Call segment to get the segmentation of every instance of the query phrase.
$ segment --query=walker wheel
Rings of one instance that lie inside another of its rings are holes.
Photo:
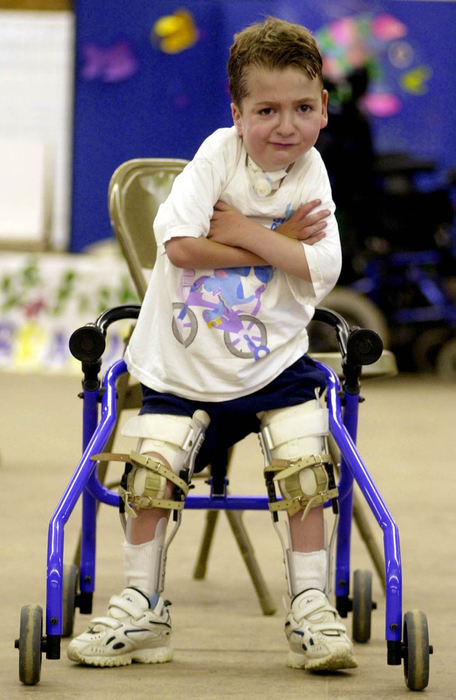
[[[419,610],[413,610],[407,612],[404,617],[403,634],[403,644],[404,674],[407,687],[411,690],[419,691],[427,687],[429,679],[429,655],[434,651],[429,644],[428,627],[425,614]]]
[[[20,635],[15,645],[19,650],[19,677],[21,682],[26,685],[35,685],[40,681],[41,665],[42,641],[43,615],[42,608],[38,605],[27,605],[21,608],[20,621]]]
[[[353,585],[353,599],[352,622],[352,636],[354,641],[360,643],[365,643],[369,641],[371,634],[371,617],[372,609],[376,607],[372,600],[372,573],[367,570],[357,570],[354,572]]]
[[[67,565],[64,565],[63,570],[62,604],[62,637],[68,637],[72,636],[74,624],[74,620],[78,582],[78,567],[74,564]]]

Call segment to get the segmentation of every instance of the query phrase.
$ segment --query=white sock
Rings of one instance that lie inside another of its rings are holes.
[[[292,587],[293,595],[296,595],[305,590],[310,589],[317,589],[325,592],[327,581],[327,553],[324,549],[313,552],[305,553],[292,551],[292,562],[294,571],[291,572],[292,580]]]
[[[158,523],[156,527],[154,539],[139,545],[132,544],[127,541],[124,542],[124,558],[125,586],[135,588],[139,590],[149,598],[158,593],[157,586],[158,577],[157,576],[161,558],[161,548],[164,543],[167,521],[164,517]]]

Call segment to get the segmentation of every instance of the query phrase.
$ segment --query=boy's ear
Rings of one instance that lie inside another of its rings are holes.
[[[322,95],[322,108],[320,128],[325,128],[328,123],[328,92],[327,90],[323,90]]]
[[[239,136],[243,136],[242,125],[242,117],[240,109],[234,104],[236,103],[231,103],[231,109],[234,126],[236,127],[237,132]]]

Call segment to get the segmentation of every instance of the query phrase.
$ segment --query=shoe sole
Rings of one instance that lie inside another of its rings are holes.
[[[171,661],[173,657],[173,650],[169,647],[158,647],[154,649],[148,649],[136,650],[128,653],[110,657],[100,656],[85,656],[77,652],[69,652],[68,657],[70,660],[84,665],[100,667],[116,667],[129,665],[133,663],[156,664],[165,663]]]
[[[309,671],[333,671],[345,669],[356,668],[358,665],[350,651],[343,651],[335,652],[328,656],[312,660],[305,659],[303,655],[295,652],[289,651],[288,656],[287,663],[290,668],[303,669]]]

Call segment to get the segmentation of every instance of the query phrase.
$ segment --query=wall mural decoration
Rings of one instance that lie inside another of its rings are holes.
[[[193,16],[190,11],[185,8],[180,8],[170,15],[166,15],[159,18],[154,24],[151,33],[152,43],[165,53],[174,54],[179,53],[191,47],[197,42],[199,34],[198,30],[195,24]]]
[[[356,66],[367,65],[370,84],[361,104],[371,126],[376,153],[402,152],[419,159],[432,160],[441,174],[455,165],[456,153],[452,123],[456,107],[456,91],[450,77],[456,72],[456,2],[381,0],[302,0],[298,3],[285,0],[132,0],[128,3],[111,3],[109,13],[103,0],[78,0],[76,7],[76,61],[72,235],[71,251],[81,251],[97,240],[112,236],[106,203],[106,195],[111,174],[122,161],[141,156],[191,158],[205,137],[217,128],[231,124],[230,101],[226,78],[226,62],[234,33],[269,14],[307,25],[319,40],[324,56],[327,75],[339,82],[339,100],[344,98],[343,76]]]
[[[370,80],[370,88],[361,103],[369,114],[382,118],[394,116],[400,112],[403,106],[404,97],[403,92],[416,96],[424,95],[428,90],[428,82],[432,76],[433,70],[429,65],[416,64],[417,58],[411,42],[407,25],[392,14],[383,12],[357,14],[332,21],[317,31],[316,36],[324,56],[324,75],[339,87],[339,99],[343,101],[344,79],[351,70],[362,67],[367,68]],[[385,69],[387,62],[396,70],[395,75]]]
[[[136,73],[139,67],[139,61],[135,55],[134,50],[130,42],[126,39],[119,39],[109,46],[104,46],[93,43],[84,44],[81,49],[83,60],[83,64],[80,73],[80,79],[89,81],[94,80],[99,80],[103,82],[112,83],[123,81],[128,79]]]
[[[138,301],[124,261],[108,257],[49,254],[43,256],[12,253],[3,258],[0,274],[0,370],[31,372],[59,372],[80,374],[80,363],[71,356],[68,345],[70,336],[75,329],[96,318],[105,308]],[[107,355],[103,357],[104,368],[121,357],[125,337],[129,331],[129,321],[116,325],[108,334]]]

